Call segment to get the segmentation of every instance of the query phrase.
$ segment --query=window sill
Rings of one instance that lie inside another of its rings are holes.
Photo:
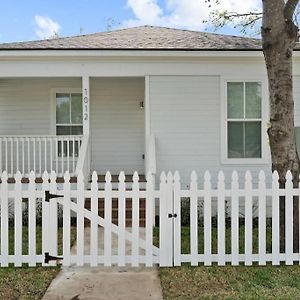
[[[226,158],[225,159],[223,158],[221,162],[222,164],[227,165],[253,165],[255,164],[266,165],[270,163],[268,159],[264,158],[251,158],[247,159],[243,158],[239,159],[233,158],[232,159]]]

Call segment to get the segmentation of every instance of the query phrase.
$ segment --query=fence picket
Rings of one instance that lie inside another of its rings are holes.
[[[191,175],[190,194],[190,232],[191,254],[191,265],[194,266],[198,265],[198,197],[197,193],[198,189],[197,179],[197,175],[195,171],[193,171]],[[206,232],[206,224],[207,219],[204,222],[205,235],[205,239],[207,239]],[[206,210],[203,215],[210,213],[207,210],[207,205],[206,207],[204,203],[204,208],[205,206]],[[208,250],[210,254],[210,249],[205,249]],[[204,201],[208,201],[206,198]],[[207,254],[206,250],[204,254]]]
[[[9,225],[8,198],[8,175],[6,171],[4,171],[1,176],[1,187],[0,191],[1,199],[1,212],[0,210],[1,216],[1,265],[2,267],[6,267],[8,266],[9,242]]]
[[[176,171],[174,175],[174,193],[173,191],[174,197],[174,213],[177,214],[177,218],[174,219],[173,229],[174,243],[174,247],[173,245],[174,251],[174,266],[180,266],[181,264],[181,202],[180,189],[181,191],[180,182],[180,176],[178,171]]]
[[[119,193],[118,204],[118,224],[119,228],[118,243],[118,265],[121,266],[125,266],[125,254],[126,241],[125,237],[126,219],[126,203],[125,192],[126,188],[125,179],[125,175],[123,171],[119,173],[119,180],[118,189]]]
[[[231,193],[232,194],[231,199],[231,259],[232,265],[239,265],[239,257],[238,259],[239,251],[239,198],[238,194],[239,188],[238,178],[238,174],[235,170],[232,174]]]
[[[77,216],[77,265],[79,266],[83,266],[84,264],[84,200],[85,202],[84,193],[84,176],[82,171],[80,171],[77,178],[77,203],[78,207]]]
[[[49,227],[49,251],[50,255],[54,256],[58,256],[57,249],[58,240],[57,242],[58,235],[57,237],[58,225],[58,215],[57,211],[58,207],[57,199],[56,198],[52,198],[51,200],[50,198],[49,209],[49,216],[50,220]],[[51,194],[58,194],[56,181],[57,177],[56,174],[53,170],[50,174],[50,184],[49,189]],[[57,265],[55,261],[51,262],[50,263],[51,266]]]
[[[211,177],[210,173],[206,170],[204,177],[204,265],[211,265]]]
[[[266,192],[265,173],[262,171],[260,171],[259,176],[259,265],[266,265]]]
[[[18,171],[15,176],[15,181],[14,188],[15,192],[14,203],[14,246],[15,266],[18,267],[22,266],[22,186],[21,182],[22,176],[20,172]]]
[[[90,231],[91,239],[90,244],[91,266],[97,266],[98,262],[98,225],[97,221],[98,211],[98,195],[97,197],[98,191],[98,177],[96,172],[93,172],[92,176],[91,191],[91,212],[92,214]]]
[[[252,248],[253,226],[252,222],[253,217],[252,210],[252,178],[251,174],[248,170],[245,175],[245,265],[247,266],[252,265]]]
[[[29,175],[29,180],[28,191],[29,195],[28,200],[28,246],[29,262],[29,266],[36,266],[36,189],[35,178],[35,174],[32,170]]]
[[[70,241],[71,231],[70,224],[71,226],[70,200],[71,202],[70,193],[71,188],[70,183],[70,175],[68,171],[67,171],[64,176],[63,193],[64,197],[63,212],[63,265],[68,267],[71,263],[70,255],[71,245]]]
[[[279,265],[280,263],[280,254],[279,241],[280,232],[279,211],[279,181],[278,183],[279,177],[277,171],[273,171],[275,172],[272,175],[272,265]]]
[[[218,233],[217,237],[218,239],[218,265],[223,266],[225,265],[225,229],[226,231],[225,224],[225,178],[224,174],[221,170],[218,175],[218,191],[217,195],[218,201],[218,229],[217,227]]]
[[[107,172],[105,178],[105,206],[104,204],[105,211],[104,215],[105,217],[104,238],[104,265],[107,266],[111,266],[111,250],[112,240],[111,242],[112,236],[111,230],[112,214],[112,189],[111,176],[110,172]]]
[[[146,193],[146,266],[148,267],[152,267],[153,265],[153,220],[154,208],[153,204],[154,200],[153,191],[154,187],[153,182],[153,176],[150,172],[147,174]]]
[[[286,183],[285,188],[286,192],[285,205],[285,243],[286,261],[286,265],[292,265],[293,263],[293,188],[292,175],[291,171],[288,171],[286,175]]]

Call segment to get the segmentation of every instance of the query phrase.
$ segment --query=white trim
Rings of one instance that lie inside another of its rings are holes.
[[[145,98],[144,102],[145,120],[145,136],[147,136],[151,134],[151,112],[150,93],[150,77],[151,76],[147,75],[145,77]]]
[[[193,50],[189,49],[183,50],[96,50],[63,50],[65,49],[57,50],[30,50],[26,49],[24,50],[0,50],[0,57],[32,57],[30,58],[39,57],[109,57],[262,57],[263,59],[263,54],[262,50],[239,51],[239,50],[228,51],[218,50]],[[295,51],[294,54],[296,56],[300,56],[300,52]]]
[[[267,133],[267,125],[269,121],[268,104],[269,102],[267,86],[267,82],[265,77],[258,76],[256,77],[221,77],[220,84],[221,98],[220,96],[221,104],[221,121],[220,125],[221,131],[221,146],[221,164],[240,164],[244,165],[259,164],[268,164],[270,161],[270,155],[268,138]],[[262,158],[228,158],[227,139],[227,82],[261,82],[262,94],[262,104],[261,129],[261,140],[262,138],[261,150]]]

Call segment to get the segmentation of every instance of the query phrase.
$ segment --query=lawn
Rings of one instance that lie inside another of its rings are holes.
[[[274,267],[270,265],[262,267],[257,266],[247,267],[242,266],[234,267],[230,266],[220,267],[216,266],[208,267],[201,266],[197,267],[192,267],[187,264],[183,264],[182,267],[166,268],[159,268],[159,272],[163,291],[164,299],[300,299],[300,266],[286,266]],[[189,227],[182,227],[182,253],[189,253]],[[258,247],[257,236],[257,228],[254,228],[253,250],[256,252]],[[202,236],[203,228],[199,226],[199,250],[203,249],[203,241]],[[267,230],[268,237],[267,244],[267,250],[271,249],[270,227]],[[230,248],[230,231],[226,232],[227,240],[226,247],[228,252]],[[216,251],[217,238],[212,238],[212,248]],[[244,247],[242,238],[240,244],[241,253]],[[158,235],[157,228],[154,232],[156,242]],[[212,231],[212,237],[216,236],[215,227]],[[241,226],[240,234],[243,236],[244,230]]]
[[[43,267],[39,266],[35,267],[30,267],[24,266],[21,268],[10,267],[6,268],[0,268],[0,299],[41,299],[53,279],[60,270],[60,266],[54,267]],[[23,226],[23,253],[26,254],[28,250],[28,232],[27,227]],[[42,238],[41,233],[41,227],[37,226],[37,253],[41,254],[41,242]],[[59,228],[58,233],[58,250],[61,254],[62,248],[62,228]],[[11,229],[9,235],[10,254],[13,254],[13,229]],[[71,239],[72,245],[75,241],[75,230],[71,230]]]

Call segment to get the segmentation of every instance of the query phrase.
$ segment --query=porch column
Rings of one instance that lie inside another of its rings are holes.
[[[89,76],[83,76],[82,79],[82,84],[83,104],[83,135],[85,136],[89,136],[90,130],[90,89]]]

